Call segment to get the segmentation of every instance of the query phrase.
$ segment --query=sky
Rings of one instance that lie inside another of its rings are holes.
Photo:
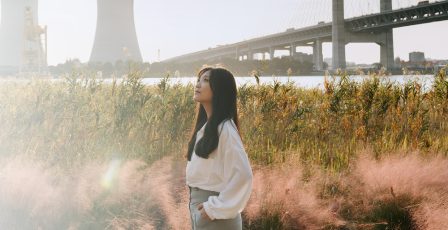
[[[159,61],[158,50],[160,50],[160,60],[225,44],[229,44],[265,35],[281,32],[291,27],[298,28],[316,24],[320,21],[331,21],[331,0],[228,0],[224,1],[202,0],[134,0],[135,23],[139,45],[144,61],[149,62]],[[48,64],[53,65],[77,58],[84,62],[88,61],[94,40],[96,25],[96,0],[39,0],[39,25],[48,25]],[[444,45],[448,34],[448,21],[431,23],[394,29],[394,55],[408,61],[408,53],[414,51],[426,52],[424,56],[435,59],[448,59],[448,46]],[[379,62],[380,48],[375,44],[357,44],[351,43],[346,46],[346,57],[348,62],[365,63]],[[379,11],[379,0],[345,0],[345,14],[346,18]],[[394,9],[416,4],[419,0],[392,0]],[[324,43],[323,48],[324,57],[331,57],[331,43]],[[299,51],[311,53],[311,48],[299,48]]]

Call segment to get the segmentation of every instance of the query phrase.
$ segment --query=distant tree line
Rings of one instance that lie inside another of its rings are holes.
[[[230,58],[222,59],[218,61],[200,61],[184,63],[177,63],[173,62],[169,63],[165,62],[161,62],[153,63],[150,67],[149,75],[154,76],[159,76],[168,73],[176,73],[182,76],[195,74],[205,65],[221,65],[231,70],[236,76],[247,76],[255,73],[258,75],[275,75],[279,76],[294,75],[303,75],[310,74],[313,70],[313,65],[311,62],[296,60],[289,57],[283,57],[281,58],[275,58],[271,60],[245,60],[241,61]]]
[[[271,60],[245,60],[241,61],[229,58],[223,59],[216,61],[200,61],[180,63],[174,62],[165,62],[141,63],[117,61],[116,63],[82,63],[77,59],[69,60],[64,63],[49,67],[49,72],[57,77],[68,73],[81,72],[101,73],[102,77],[108,77],[115,76],[119,77],[134,70],[143,72],[143,77],[163,77],[168,75],[173,76],[194,76],[204,65],[219,65],[228,68],[237,76],[247,76],[255,74],[262,76],[269,76],[274,75],[278,76],[297,75],[307,75],[313,72],[313,65],[311,62],[298,60],[290,57],[284,57],[280,58],[275,58]]]
[[[114,76],[119,77],[132,71],[140,71],[146,74],[150,68],[150,63],[141,63],[129,61],[118,61],[113,64],[109,62],[103,63],[97,63],[91,62],[87,63],[83,63],[78,59],[72,59],[68,60],[64,63],[59,64],[55,66],[49,66],[48,69],[50,73],[56,77],[61,76],[68,74],[87,73],[97,73],[105,77],[112,77]]]

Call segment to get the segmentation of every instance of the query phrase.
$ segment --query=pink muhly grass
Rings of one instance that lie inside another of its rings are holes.
[[[272,168],[254,168],[253,192],[244,213],[249,222],[255,222],[260,218],[269,218],[276,215],[279,215],[282,227],[288,229],[312,229],[321,228],[329,224],[339,225],[344,223],[336,218],[326,203],[319,199],[316,189],[316,184],[312,182],[304,182],[301,167],[290,165],[285,165]],[[269,227],[267,226],[254,226],[257,227]]]
[[[448,188],[448,160],[437,157],[429,159],[425,159],[415,154],[403,156],[401,155],[391,156],[379,161],[372,160],[367,157],[361,157],[357,164],[354,174],[358,176],[361,181],[365,183],[366,192],[376,193],[380,190],[385,190],[389,191],[392,187],[394,194],[407,194],[416,197],[425,197],[430,198],[434,196],[438,197],[440,193]]]
[[[65,187],[71,189],[70,193],[72,194],[72,202],[74,203],[75,211],[80,214],[92,212],[94,203],[103,192],[104,191],[100,184],[101,175],[106,170],[106,166],[99,163],[94,163],[92,162],[80,169],[75,169],[70,172],[73,178],[65,178],[67,185]]]
[[[51,174],[45,171],[41,165],[25,161],[19,158],[12,158],[7,161],[1,161],[0,166],[0,226],[15,228],[16,225],[19,229],[23,223],[20,219],[31,219],[36,221],[38,225],[44,224],[45,220],[49,218],[60,218],[64,206],[63,199],[63,189],[56,185]]]
[[[190,222],[188,206],[188,191],[185,185],[185,162],[168,157],[150,164],[137,160],[120,161],[113,163],[90,162],[79,168],[74,168],[64,171],[47,167],[43,164],[23,158],[15,157],[0,160],[0,226],[12,228],[44,228],[76,229],[94,227],[91,223],[96,224],[101,228],[124,229],[158,229],[163,227],[171,229],[190,229]],[[302,167],[299,163],[279,164],[268,167],[254,166],[253,192],[244,213],[246,226],[254,228],[273,227],[277,224],[284,229],[319,229],[330,226],[336,227],[341,226],[360,228],[370,227],[385,223],[383,219],[375,219],[370,222],[364,218],[373,214],[378,202],[397,204],[399,208],[408,210],[417,229],[448,229],[448,160],[442,157],[424,158],[415,153],[406,156],[395,154],[376,160],[369,157],[364,152],[352,168],[344,173],[331,173],[315,168],[308,169],[306,178]],[[108,182],[104,183],[105,173],[115,164],[116,170]],[[330,191],[334,187],[336,192]]]
[[[146,182],[150,193],[153,194],[155,200],[160,206],[170,228],[175,229],[191,229],[188,204],[188,192],[184,181],[179,181],[179,178],[185,178],[185,165],[176,161],[171,158],[165,158],[154,163],[148,170],[147,178]]]
[[[421,229],[430,230],[443,230],[448,229],[448,195],[446,195],[438,201],[427,201],[421,204],[420,206],[413,214],[416,220],[417,224]]]
[[[448,209],[447,205],[448,197],[447,193],[448,189],[448,159],[439,157],[426,158],[418,155],[418,152],[405,155],[399,154],[391,155],[380,160],[375,160],[363,154],[358,161],[352,175],[347,178],[350,194],[346,199],[345,202],[356,206],[357,215],[364,216],[371,212],[373,207],[370,205],[377,201],[386,202],[393,202],[401,208],[409,212],[415,227],[421,229],[447,229],[441,226],[448,226]],[[402,197],[409,197],[403,200]]]
[[[24,158],[0,159],[0,190],[0,225],[7,228],[58,228],[73,229],[98,227],[102,228],[125,229],[133,228],[144,229],[152,229],[163,226],[173,229],[189,229],[189,216],[186,184],[179,185],[177,175],[183,176],[184,167],[172,162],[170,158],[162,159],[149,166],[144,162],[136,160],[122,162],[113,178],[106,187],[102,180],[109,167],[109,163],[90,162],[81,168],[74,168],[64,172],[46,167],[42,164],[30,161]]]

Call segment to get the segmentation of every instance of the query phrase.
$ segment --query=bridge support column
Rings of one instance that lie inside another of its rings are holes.
[[[273,60],[274,58],[275,48],[273,47],[269,47],[270,60]]]
[[[237,46],[235,53],[235,59],[238,60],[240,59],[239,50],[239,49]]]
[[[314,42],[313,47],[313,63],[315,67],[316,70],[323,70],[323,58],[322,47],[322,43],[320,39],[316,39]]]
[[[393,38],[393,34],[392,29],[387,30],[389,31],[384,32],[383,36],[384,36],[383,42],[379,44],[380,46],[380,62],[382,66],[389,70],[393,68],[394,68],[394,55]]]
[[[289,49],[290,55],[290,57],[294,57],[296,53],[296,47],[292,42],[290,45],[290,51]]]
[[[253,54],[252,50],[249,50],[247,54],[248,58],[248,60],[253,60],[254,52]]]
[[[332,55],[333,69],[339,69],[337,68],[345,69],[346,65],[345,44],[346,44],[345,37],[345,33],[346,33],[345,29],[344,12],[344,0],[332,0],[332,49],[333,53]]]
[[[395,67],[394,64],[394,53],[393,34],[393,30],[391,29],[387,29],[387,30],[383,32],[384,36],[382,43],[379,44],[381,48],[380,49],[380,63],[387,69],[391,69]],[[382,12],[392,10],[392,0],[380,0],[380,11]]]

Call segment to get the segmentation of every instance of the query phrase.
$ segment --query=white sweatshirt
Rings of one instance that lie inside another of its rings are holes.
[[[208,159],[201,158],[193,152],[191,159],[187,164],[186,171],[186,182],[189,187],[196,187],[205,190],[220,192],[219,196],[210,196],[208,201],[204,202],[204,210],[211,219],[230,219],[236,217],[244,208],[250,196],[252,188],[252,172],[247,155],[235,124],[232,120],[227,120],[218,125],[219,142],[217,148],[209,155]],[[196,143],[203,137],[205,125],[197,132]]]

